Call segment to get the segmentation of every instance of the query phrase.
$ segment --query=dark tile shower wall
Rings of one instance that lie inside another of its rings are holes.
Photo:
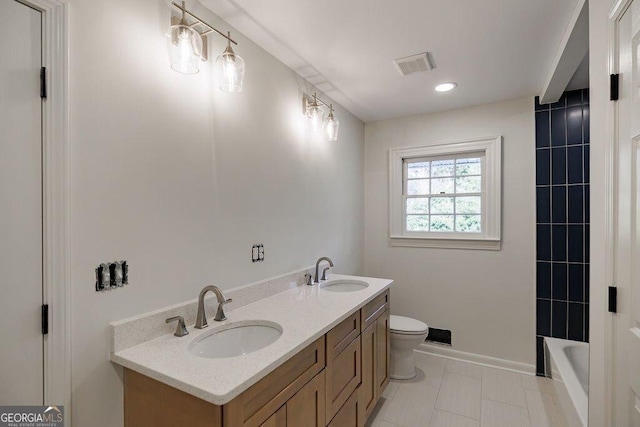
[[[555,104],[540,105],[537,96],[535,102],[536,148],[537,266],[536,293],[536,328],[537,374],[544,375],[543,340],[545,336],[588,342],[589,319],[588,315],[589,295],[589,140],[589,89],[566,92]]]

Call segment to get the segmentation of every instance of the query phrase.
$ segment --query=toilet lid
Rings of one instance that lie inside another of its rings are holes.
[[[395,332],[408,334],[412,333],[416,334],[421,333],[428,331],[428,325],[423,322],[416,319],[411,318],[402,316],[394,315],[390,315],[390,330]]]

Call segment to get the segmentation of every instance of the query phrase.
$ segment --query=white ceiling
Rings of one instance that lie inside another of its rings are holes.
[[[201,0],[204,5],[290,67],[326,94],[365,122],[476,105],[538,94],[548,75],[577,0],[469,0],[447,1],[421,0],[314,0]],[[433,71],[401,77],[391,60],[426,51],[432,52],[436,67]],[[457,81],[458,89],[448,93],[437,93],[432,89],[438,82]],[[249,69],[251,59],[245,58]],[[240,45],[236,51],[242,55]]]

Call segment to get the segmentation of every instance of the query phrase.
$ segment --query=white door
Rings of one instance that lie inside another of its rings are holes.
[[[617,129],[617,149],[615,174],[617,182],[617,193],[615,226],[616,240],[615,264],[616,284],[618,288],[618,313],[613,315],[614,330],[613,335],[614,354],[613,375],[613,426],[640,426],[640,0],[634,0],[618,22],[618,67],[620,78],[620,97],[618,102]]]
[[[14,0],[0,0],[0,374],[0,404],[43,405],[43,337],[41,327],[42,275],[42,101],[40,97],[41,41],[41,13]]]

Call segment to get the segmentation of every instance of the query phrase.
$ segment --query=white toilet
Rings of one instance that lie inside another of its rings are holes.
[[[390,315],[390,339],[391,343],[390,356],[390,378],[403,380],[415,378],[416,374],[414,351],[426,338],[429,330],[428,325],[418,320],[407,317],[395,315]]]

